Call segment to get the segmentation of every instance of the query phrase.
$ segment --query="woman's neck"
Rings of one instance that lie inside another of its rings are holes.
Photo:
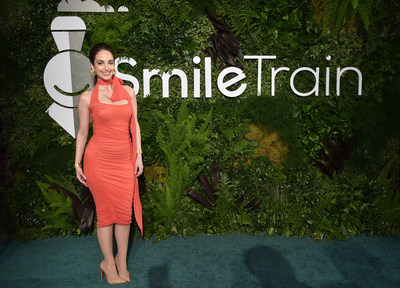
[[[112,78],[108,80],[103,80],[99,78],[98,77],[97,82],[99,85],[108,85],[112,84],[113,80]]]

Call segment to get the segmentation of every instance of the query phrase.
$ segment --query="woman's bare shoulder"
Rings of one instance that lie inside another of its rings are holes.
[[[90,103],[90,99],[92,94],[92,90],[87,90],[85,91],[81,94],[79,98],[79,102]]]
[[[135,96],[135,92],[134,92],[133,88],[127,85],[122,85],[122,87],[124,87],[132,98]]]
[[[84,91],[81,95],[80,98],[90,98],[91,95],[92,97],[92,91],[94,90],[88,90]]]

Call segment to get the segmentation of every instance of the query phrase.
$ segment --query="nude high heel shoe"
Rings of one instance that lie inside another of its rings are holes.
[[[118,254],[115,257],[115,261],[117,270],[120,277],[124,280],[128,282],[130,282],[130,276],[129,271],[123,272],[121,272],[118,266],[117,262]]]
[[[104,259],[100,264],[101,276],[101,280],[103,280],[103,274],[107,275],[106,276],[106,279],[108,283],[112,285],[115,284],[121,284],[127,282],[123,278],[117,275],[117,278],[113,279],[109,279],[105,270],[105,268]]]

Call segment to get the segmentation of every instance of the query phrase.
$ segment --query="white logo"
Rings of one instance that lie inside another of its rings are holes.
[[[54,19],[51,24],[51,32],[60,53],[54,56],[47,64],[44,71],[44,82],[46,90],[55,101],[46,112],[62,127],[72,136],[75,137],[79,127],[77,107],[79,95],[86,90],[93,87],[93,81],[90,75],[90,62],[88,58],[80,53],[82,46],[86,30],[86,26],[84,22],[80,17],[74,16],[59,16]],[[92,0],[81,1],[75,0],[66,1],[64,0],[59,3],[58,12],[115,12],[111,6],[101,6],[96,2]],[[122,6],[117,10],[120,12],[125,12],[129,11],[126,7]]]
[[[91,87],[93,82],[90,76],[90,62],[88,58],[80,53],[86,29],[86,25],[82,19],[76,16],[61,16],[55,18],[51,25],[51,31],[60,52],[49,61],[44,72],[44,83],[49,94],[56,102],[51,105],[47,111],[51,117],[71,135],[75,138],[79,123],[77,109],[77,103],[80,94]],[[320,67],[300,67],[291,72],[289,67],[271,67],[269,86],[271,90],[271,96],[275,96],[275,83],[279,73],[291,73],[290,80],[290,88],[297,96],[304,97],[320,95],[320,77],[325,73],[325,96],[330,96],[330,67],[326,66],[323,74]],[[162,98],[169,98],[169,79],[175,76],[181,79],[181,98],[188,98],[188,77],[183,70],[174,68],[171,72],[165,72],[161,74],[159,69],[143,69],[143,97],[150,96],[150,83],[152,77],[161,77],[162,83]],[[217,87],[224,96],[233,98],[242,95],[247,88],[247,84],[242,81],[246,78],[246,74],[240,69],[236,67],[227,67],[220,72],[217,79]],[[205,98],[212,98],[212,74],[211,57],[204,57],[204,71],[194,67],[192,76],[193,84],[193,98],[201,98],[201,72],[204,73],[204,91]],[[58,4],[58,12],[115,12],[111,6],[101,6],[93,0],[82,1],[78,0],[62,1]],[[136,94],[138,94],[140,87],[138,79],[132,75],[122,73],[118,71],[118,65],[125,63],[133,67],[138,63],[132,58],[126,56],[115,59],[116,76],[132,84]],[[362,95],[362,73],[357,67],[336,67],[336,95],[340,96],[340,87],[342,74],[347,71],[351,71],[357,75],[357,95]],[[277,55],[245,55],[243,60],[256,60],[258,65],[257,80],[257,97],[262,94],[262,64],[264,60],[277,60]],[[295,86],[295,79],[297,75],[303,73],[311,73],[314,78],[314,87],[308,91],[298,91]],[[195,55],[192,62],[196,65],[200,64],[201,58]],[[121,12],[128,12],[128,8],[122,6],[116,11]],[[326,56],[327,64],[331,61],[331,56]],[[228,74],[230,79],[226,80]]]
[[[106,6],[101,6],[96,2],[93,0],[88,0],[84,1],[78,0],[73,0],[65,1],[67,0],[63,0],[59,3],[57,11],[60,12],[104,12],[114,12],[114,8],[108,5]],[[118,12],[129,12],[128,8],[124,6],[120,6],[118,9]]]

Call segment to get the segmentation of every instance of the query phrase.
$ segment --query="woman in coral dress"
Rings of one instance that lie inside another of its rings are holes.
[[[127,253],[132,215],[132,202],[134,207],[135,218],[143,236],[142,211],[138,188],[138,177],[142,174],[143,170],[140,129],[137,119],[137,104],[134,91],[131,87],[122,85],[122,80],[115,76],[114,55],[111,47],[104,43],[97,43],[90,51],[91,72],[96,84],[92,91],[86,91],[80,96],[78,107],[80,125],[76,141],[75,167],[78,180],[84,185],[89,187],[96,205],[97,221],[97,236],[104,259],[100,264],[101,276],[105,273],[109,284],[117,284],[131,281],[127,267]],[[85,150],[86,141],[88,136],[90,118],[93,123],[93,134]],[[113,249],[113,238],[115,234],[118,251],[114,258]],[[84,171],[81,162],[84,151]]]

